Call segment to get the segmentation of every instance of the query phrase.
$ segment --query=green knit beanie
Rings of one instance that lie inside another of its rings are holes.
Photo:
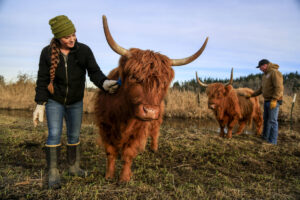
[[[59,15],[49,20],[49,24],[51,27],[52,32],[54,36],[56,39],[60,39],[61,38],[69,35],[74,33],[76,30],[73,23],[72,22],[67,16],[63,15]]]

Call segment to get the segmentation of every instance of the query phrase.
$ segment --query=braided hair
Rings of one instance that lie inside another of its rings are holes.
[[[60,48],[60,41],[55,38],[53,38],[50,43],[51,53],[51,59],[50,76],[50,82],[48,86],[48,89],[51,94],[54,94],[54,88],[53,83],[55,76],[55,71],[57,67],[60,60],[59,59],[59,55],[60,51],[59,46]]]

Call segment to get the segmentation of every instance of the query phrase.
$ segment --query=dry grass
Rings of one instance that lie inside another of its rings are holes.
[[[1,93],[0,100],[0,109],[17,110],[33,110],[35,107],[34,96],[35,98],[35,89],[36,83],[32,80],[29,79],[24,81],[19,81],[15,83],[4,84],[0,85],[0,95]],[[93,107],[94,101],[93,99],[95,92],[90,91],[86,90],[85,92],[84,99],[84,112],[87,113],[92,113],[93,111]]]
[[[214,118],[212,111],[207,108],[207,96],[203,93],[199,94],[189,91],[181,91],[174,89],[170,89],[165,99],[166,106],[165,107],[165,116],[168,117],[189,118],[208,119]],[[35,107],[34,97],[35,95],[35,83],[29,79],[25,79],[15,83],[11,83],[6,85],[0,85],[0,109],[14,109],[33,110]],[[290,116],[292,101],[292,96],[284,96],[283,104],[280,108],[279,116],[279,120],[284,121],[290,121]],[[96,90],[87,90],[86,88],[84,99],[84,109],[83,107],[85,113],[93,113],[94,109],[94,98]],[[294,107],[293,114],[293,121],[300,121],[300,94],[298,94],[298,97]],[[263,99],[264,98],[260,97],[260,102],[263,106]]]
[[[94,100],[96,92],[95,91],[91,91],[85,90],[83,102],[83,111],[86,113],[93,113],[94,111],[94,101],[96,100]]]
[[[0,85],[0,108],[3,109],[21,109],[32,110],[35,106],[34,102],[35,88],[35,84],[34,82],[30,80],[25,80],[27,81],[18,81],[18,82],[5,85]]]
[[[283,121],[289,121],[290,119],[291,110],[293,98],[292,96],[284,96],[283,103],[280,107],[279,116],[277,117]],[[300,93],[298,93],[297,96],[296,102],[295,102],[293,110],[293,117],[294,121],[299,121],[300,119]]]
[[[165,116],[169,117],[190,118],[211,118],[213,117],[213,113],[208,109],[207,104],[207,96],[204,94],[197,94],[193,92],[189,91],[181,91],[174,89],[170,89],[165,99]]]

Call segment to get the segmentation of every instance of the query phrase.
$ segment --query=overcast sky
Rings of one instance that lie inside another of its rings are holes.
[[[198,59],[187,65],[175,68],[175,81],[182,81],[194,79],[196,70],[200,77],[229,78],[231,68],[235,68],[234,77],[245,76],[251,74],[261,73],[255,67],[260,59],[265,58],[280,65],[280,70],[283,74],[299,71],[300,63],[300,0],[212,0],[208,1],[196,0],[151,0],[147,1],[137,0],[105,0],[0,0],[0,75],[4,76],[6,81],[14,81],[19,73],[26,73],[36,78],[40,53],[43,47],[49,44],[52,35],[48,21],[53,17],[63,14],[68,16],[73,22],[76,28],[78,41],[87,44],[91,48],[102,71],[106,74],[118,64],[119,56],[108,45],[105,39],[102,26],[102,15],[106,15],[111,32],[118,45],[128,49],[133,47],[143,49],[150,49],[166,55],[171,58],[183,58],[191,55],[201,47],[206,37],[210,36],[206,49]]]

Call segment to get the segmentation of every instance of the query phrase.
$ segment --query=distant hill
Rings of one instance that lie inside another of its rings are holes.
[[[257,74],[251,74],[247,76],[243,77],[236,78],[233,80],[233,84],[234,88],[245,87],[252,88],[250,89],[256,90],[260,86],[262,75],[261,73]],[[284,91],[285,95],[291,95],[296,92],[300,92],[300,76],[298,72],[296,71],[295,73],[283,74],[284,82]],[[174,83],[172,88],[175,88],[181,90],[187,90],[200,92],[204,92],[205,88],[199,86],[199,85],[196,80],[197,79],[191,79],[193,80],[183,82],[183,83],[176,82]],[[228,79],[220,79],[206,78],[202,80],[200,77],[201,81],[209,84],[210,83],[218,82],[222,83],[226,83],[230,80]]]

